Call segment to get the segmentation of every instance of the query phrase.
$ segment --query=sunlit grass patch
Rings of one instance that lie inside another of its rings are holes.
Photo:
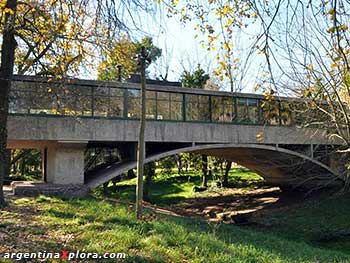
[[[226,191],[224,188],[217,187],[217,183],[219,180],[219,175],[208,177],[208,191],[197,193],[193,191],[193,187],[201,185],[202,177],[202,172],[191,169],[187,171],[183,171],[180,176],[174,168],[170,174],[163,173],[161,169],[157,169],[156,175],[153,180],[150,190],[150,200],[152,203],[163,204],[174,204],[185,200],[189,198],[201,197],[205,197],[214,192]],[[257,185],[263,183],[264,179],[255,173],[250,171],[245,168],[234,168],[230,170],[229,177],[229,183],[231,187],[244,187],[248,190]],[[136,178],[134,178],[117,183],[117,187],[115,189],[110,183],[107,195],[112,197],[130,201],[133,202],[135,199],[135,192]],[[96,190],[97,194],[102,192],[102,186]]]

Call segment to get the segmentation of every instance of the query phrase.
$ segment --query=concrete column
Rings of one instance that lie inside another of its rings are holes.
[[[47,183],[58,184],[65,184],[69,185],[73,184],[77,184],[81,185],[84,184],[84,154],[85,144],[79,143],[58,143],[52,146],[50,145],[47,149],[47,165],[46,169]]]

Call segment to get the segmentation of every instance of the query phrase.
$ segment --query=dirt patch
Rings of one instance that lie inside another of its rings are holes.
[[[267,213],[273,209],[286,208],[296,205],[305,198],[303,194],[296,192],[283,192],[277,187],[265,186],[250,190],[246,190],[238,188],[227,189],[223,192],[215,193],[211,193],[207,196],[187,199],[183,202],[167,207],[171,212],[181,216],[190,217],[202,217],[211,222],[221,222],[243,224],[254,221],[253,219]]]

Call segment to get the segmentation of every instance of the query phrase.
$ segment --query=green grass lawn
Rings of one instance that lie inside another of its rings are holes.
[[[350,202],[350,196],[329,196],[324,194],[318,200],[311,200],[302,205],[301,207],[297,206],[287,210],[287,213],[278,210],[274,211],[265,218],[261,218],[261,223],[273,227],[273,231],[283,238],[289,238],[301,242],[306,240],[310,243],[316,246],[339,251],[350,254],[350,212],[348,207]]]
[[[189,198],[198,197],[202,197],[210,193],[211,187],[209,191],[198,193],[193,192],[193,187],[201,185],[201,173],[193,170],[184,171],[182,175],[178,175],[176,170],[169,174],[165,174],[160,170],[158,170],[151,186],[150,193],[151,193],[150,200],[153,203],[164,205],[177,203]],[[239,187],[243,185],[249,188],[249,185],[256,185],[263,182],[263,178],[256,174],[244,168],[233,168],[229,174],[229,185]],[[112,197],[124,199],[132,201],[135,200],[135,190],[136,178],[133,179],[117,183],[117,189],[113,189],[109,187],[108,195]],[[208,181],[209,186],[214,185],[218,178],[212,176]],[[214,186],[215,191],[221,191]],[[102,187],[98,190],[101,191]]]
[[[128,255],[126,260],[101,260],[97,262],[199,262],[236,263],[245,262],[249,263],[308,262],[313,263],[350,262],[350,243],[346,234],[350,227],[350,211],[348,207],[350,196],[330,197],[325,195],[318,200],[312,200],[287,208],[274,210],[261,218],[258,225],[242,227],[223,223],[215,224],[199,218],[187,218],[164,215],[147,210],[144,220],[136,220],[133,207],[129,203],[134,197],[134,180],[118,183],[118,191],[111,193],[109,197],[102,196],[100,190],[85,198],[77,199],[65,199],[42,196],[35,198],[11,198],[9,206],[0,212],[0,253],[20,251],[25,252],[44,251],[59,252],[64,249],[69,251],[84,250],[88,252],[123,252]],[[175,174],[156,177],[152,189],[152,201],[165,205],[193,197],[206,195],[209,193],[193,193],[192,188],[200,183],[200,176],[191,171],[180,177]],[[229,182],[233,185],[246,185],[259,183],[262,178],[244,170],[232,169]],[[67,261],[48,260],[44,262],[65,262]],[[211,178],[209,184],[213,183],[215,178]]]
[[[348,227],[349,209],[341,210],[333,208],[321,213],[325,207],[335,206],[341,208],[345,208],[350,200],[349,196],[338,200],[325,199],[322,203],[307,203],[296,211],[285,213],[279,217],[273,216],[275,227],[265,230],[254,229],[222,224],[211,224],[199,219],[190,219],[159,215],[149,215],[145,220],[139,221],[135,219],[133,211],[128,205],[93,197],[81,199],[65,200],[43,196],[38,198],[22,198],[13,201],[5,211],[0,212],[0,233],[10,233],[1,236],[0,243],[0,253],[7,251],[60,251],[64,249],[71,251],[80,250],[91,252],[125,252],[128,256],[126,262],[244,262],[258,263],[289,262],[350,262],[350,250],[321,246],[308,238],[316,234],[329,230],[330,224],[334,223],[333,229],[343,229]],[[330,212],[334,220],[329,221]],[[112,260],[103,262],[117,262]]]

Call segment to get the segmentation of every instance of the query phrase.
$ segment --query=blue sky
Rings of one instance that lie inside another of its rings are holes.
[[[150,66],[150,76],[154,77],[165,74],[165,67],[169,65],[168,80],[177,81],[184,70],[194,70],[199,63],[202,68],[211,74],[213,70],[217,67],[215,58],[216,52],[212,51],[208,52],[201,44],[201,40],[206,41],[207,36],[203,36],[194,30],[195,22],[188,22],[185,27],[176,17],[167,18],[166,11],[158,12],[156,16],[150,16],[145,14],[142,18],[143,29],[153,38],[155,44],[162,49],[162,56],[157,62]],[[258,56],[254,53],[252,62],[247,73],[246,73],[242,82],[236,84],[244,87],[243,92],[254,92],[254,88],[256,84],[256,77],[260,72],[259,66],[262,61],[262,56]],[[234,42],[238,49],[241,49],[239,57],[244,62],[247,50],[243,50],[252,42],[251,37],[254,36],[259,29],[259,25],[254,24],[238,33]],[[230,90],[226,82],[221,82],[223,89]],[[197,39],[194,35],[198,35]]]
[[[162,57],[150,66],[149,71],[149,75],[153,78],[165,75],[168,66],[168,75],[167,79],[171,81],[178,81],[183,71],[186,70],[193,71],[199,63],[203,69],[211,74],[213,70],[217,67],[215,58],[216,52],[212,51],[208,52],[201,44],[201,40],[207,41],[207,36],[203,36],[194,30],[195,22],[188,22],[185,27],[179,20],[178,17],[168,17],[167,12],[163,10],[157,5],[158,10],[153,13],[142,12],[133,18],[139,31],[131,31],[131,37],[136,40],[141,38],[146,35],[153,37],[154,44],[162,49]],[[254,92],[254,88],[256,84],[256,76],[261,73],[259,67],[262,60],[255,54],[248,71],[244,74],[244,78],[241,82],[237,80],[237,86],[243,87],[243,92]],[[254,36],[259,29],[259,25],[251,24],[248,28],[243,30],[235,35],[236,39],[233,41],[238,49],[240,59],[244,61],[247,54],[247,50],[243,50],[252,42],[251,37]],[[230,89],[226,82],[220,83],[224,90]],[[194,35],[198,35],[197,39]]]
[[[168,64],[169,70],[168,80],[177,81],[184,70],[191,70],[199,64],[208,72],[212,71],[213,67],[214,54],[208,52],[202,48],[200,43],[201,37],[195,38],[196,33],[193,27],[193,22],[185,26],[180,23],[176,18],[169,18],[163,13],[157,20],[149,19],[148,21],[149,33],[153,38],[154,44],[162,49],[162,57],[154,64],[150,68],[150,75],[153,76],[165,75],[165,68]]]

